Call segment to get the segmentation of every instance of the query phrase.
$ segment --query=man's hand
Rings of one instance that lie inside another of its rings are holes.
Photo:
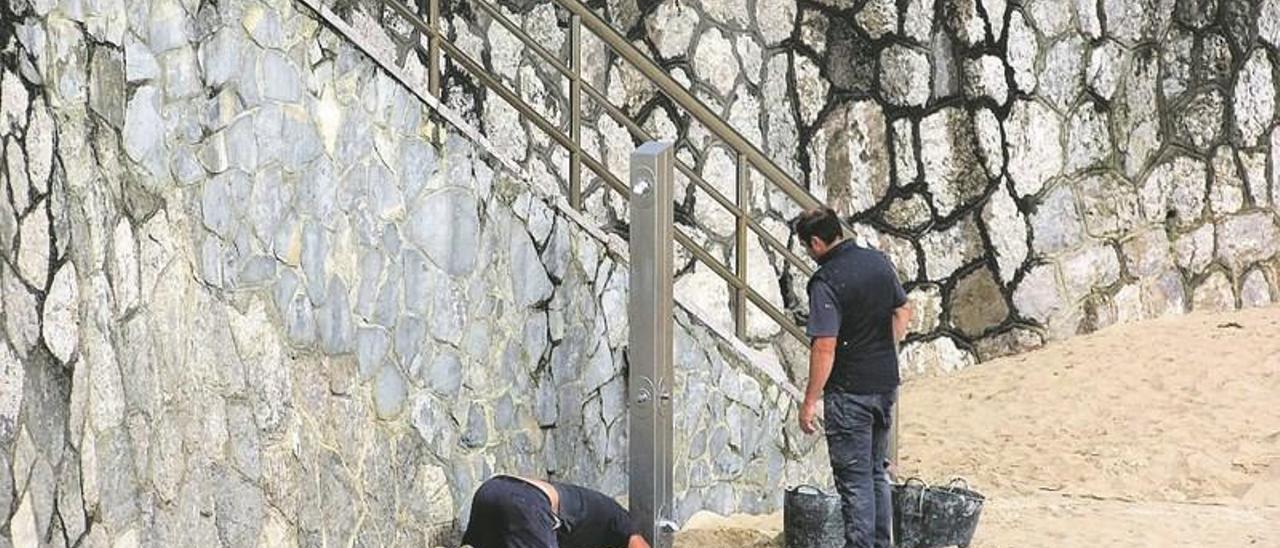
[[[806,434],[812,434],[816,431],[815,422],[817,411],[817,401],[806,400],[801,406],[799,414],[799,421],[800,429]]]

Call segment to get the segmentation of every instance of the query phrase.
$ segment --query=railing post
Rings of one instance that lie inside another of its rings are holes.
[[[674,158],[671,144],[650,141],[639,147],[631,156],[630,169],[631,191],[629,329],[629,504],[631,515],[654,548],[671,548],[674,529],[672,389],[674,384],[673,367],[673,200],[672,189]]]
[[[570,151],[569,182],[569,200],[572,207],[578,210],[582,210],[581,157],[581,119],[582,115],[581,88],[582,63],[581,58],[581,17],[575,14],[571,16],[570,25],[570,63],[572,71],[570,82],[569,110],[570,116],[570,138],[574,146]]]
[[[442,33],[440,22],[440,0],[428,0],[428,26],[433,31],[428,38],[428,93],[437,99],[441,99],[441,92],[440,41],[439,37]]]
[[[747,250],[748,226],[747,228],[749,163],[745,155],[738,153],[736,160],[737,169],[736,180],[736,203],[739,213],[736,219],[735,236],[735,273],[740,283],[733,288],[735,336],[745,341],[747,332],[747,311],[746,282],[748,275]]]

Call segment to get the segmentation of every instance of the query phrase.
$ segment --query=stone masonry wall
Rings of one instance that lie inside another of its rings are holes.
[[[887,252],[896,263],[918,311],[905,352],[905,374],[934,374],[1117,323],[1196,310],[1262,305],[1280,299],[1280,237],[1275,204],[1280,198],[1280,139],[1276,108],[1280,66],[1280,3],[1275,0],[955,0],[609,0],[590,4],[798,181],[850,219],[863,241]],[[583,75],[655,135],[680,143],[680,155],[732,200],[735,196],[732,155],[584,30]],[[567,83],[467,0],[443,1],[453,41],[562,127],[567,127]],[[444,100],[480,124],[498,151],[553,187],[567,187],[565,154],[498,98],[487,93],[450,64]],[[677,221],[732,266],[732,217],[702,192],[682,183]],[[750,282],[772,302],[798,312],[805,310],[804,279],[753,239],[745,252],[753,265]],[[503,1],[503,9],[540,43],[567,59],[567,13],[550,2]],[[584,147],[617,174],[626,175],[626,153],[634,143],[623,128],[589,103],[584,122]],[[711,312],[708,322],[730,323],[729,289],[714,273],[685,254],[677,291]],[[753,214],[776,236],[787,241],[795,206],[756,177],[750,198]],[[376,1],[335,2],[371,28],[387,28],[389,47],[419,40],[393,16],[377,15]],[[774,344],[800,380],[804,353],[753,309],[749,337],[759,345]],[[625,232],[625,205],[599,191],[587,200],[600,225]],[[407,54],[403,64],[421,75],[421,59]]]
[[[451,546],[477,483],[497,471],[581,481],[620,496],[626,488],[625,365],[627,269],[603,235],[592,231],[442,122],[411,93],[300,6],[286,0],[10,1],[0,2],[0,293],[0,546]],[[777,510],[786,483],[822,481],[826,451],[815,438],[796,435],[791,395],[712,330],[683,311],[677,315],[677,513],[681,520],[703,507],[721,512]]]

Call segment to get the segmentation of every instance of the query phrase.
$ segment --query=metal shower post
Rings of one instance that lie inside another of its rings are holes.
[[[674,157],[671,143],[651,142],[643,143],[632,155],[630,165],[630,189],[631,193],[629,327],[629,506],[631,514],[647,540],[656,548],[671,548],[674,529],[672,389],[673,385],[673,177]]]

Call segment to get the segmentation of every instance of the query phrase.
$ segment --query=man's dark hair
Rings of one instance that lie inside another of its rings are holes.
[[[833,243],[843,236],[842,226],[835,211],[828,207],[809,209],[801,214],[793,221],[794,229],[803,244],[807,246],[813,236],[817,236],[827,244]]]

